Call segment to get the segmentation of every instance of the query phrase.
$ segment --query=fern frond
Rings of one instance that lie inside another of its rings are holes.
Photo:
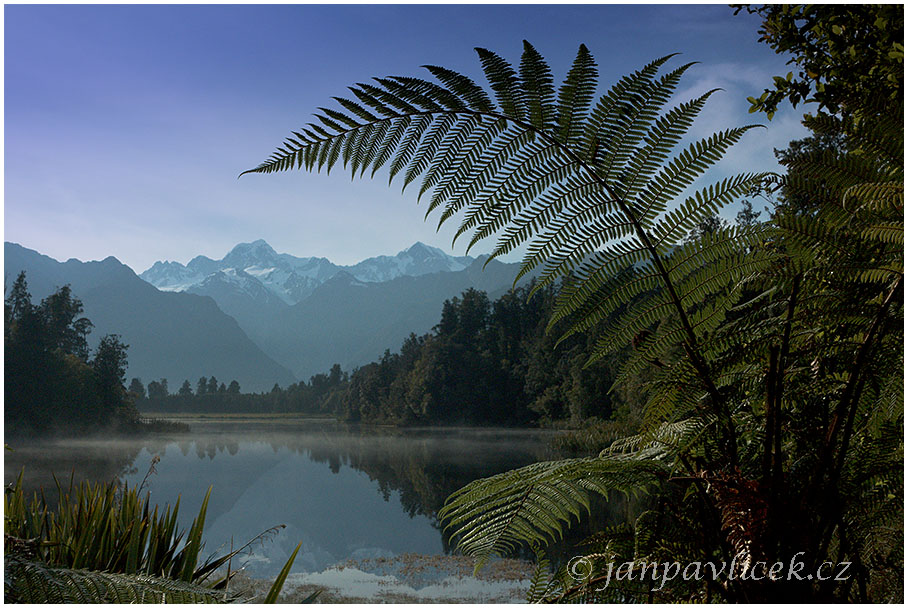
[[[454,239],[469,235],[467,251],[485,239],[498,235],[490,260],[525,245],[526,251],[517,279],[541,267],[537,290],[563,277],[570,277],[557,302],[551,326],[571,316],[566,335],[593,328],[622,308],[625,324],[615,337],[601,341],[594,357],[604,356],[606,347],[625,346],[627,338],[666,317],[675,319],[651,346],[665,350],[683,344],[717,414],[726,408],[710,377],[703,341],[734,303],[737,286],[724,295],[716,293],[754,273],[760,264],[740,249],[754,250],[755,242],[736,232],[691,255],[689,264],[701,263],[718,272],[718,277],[693,276],[688,267],[669,269],[667,258],[690,228],[748,192],[765,175],[739,175],[702,190],[670,212],[677,199],[755,125],[722,131],[676,151],[714,90],[672,107],[667,106],[692,62],[662,73],[672,54],[658,59],[620,80],[593,104],[597,66],[586,47],[580,47],[566,79],[556,90],[550,68],[531,44],[526,43],[517,69],[491,50],[476,49],[491,95],[468,77],[437,66],[427,68],[439,83],[404,77],[382,78],[351,88],[357,101],[339,102],[342,110],[324,111],[252,172],[267,173],[297,167],[329,169],[341,160],[355,174],[390,163],[390,178],[403,174],[403,188],[423,176],[418,195],[429,194],[429,212],[440,210],[439,225],[462,213]],[[689,282],[680,296],[674,288],[672,271]],[[697,298],[711,299],[709,311],[698,310]]]
[[[720,160],[726,151],[741,139],[746,132],[761,125],[749,125],[715,134],[692,144],[675,158],[654,177],[648,186],[635,200],[634,204],[643,223],[648,226],[653,218],[665,211],[667,204],[691,184],[711,166]]]
[[[526,100],[521,90],[520,81],[514,69],[509,63],[494,52],[481,48],[474,49],[479,56],[481,65],[491,88],[494,92],[499,106],[503,114],[522,121],[527,120],[526,105]]]
[[[137,574],[117,574],[84,570],[50,567],[42,563],[23,560],[7,555],[5,567],[5,600],[9,602],[32,603],[76,603],[80,604],[97,603],[131,604],[174,603],[224,603],[232,598],[223,592],[188,582]]]
[[[651,462],[597,458],[585,458],[538,463],[473,482],[451,495],[439,513],[439,518],[446,523],[446,528],[457,527],[457,546],[463,553],[480,558],[480,564],[491,555],[501,555],[513,550],[522,544],[547,543],[560,537],[565,526],[580,517],[581,511],[588,510],[591,496],[597,494],[607,497],[612,490],[635,494],[658,482],[665,474],[664,466]]]
[[[712,89],[699,97],[676,107],[657,119],[634,152],[622,172],[615,181],[617,193],[624,198],[633,199],[666,159],[672,148],[679,143],[709,99],[719,89]]]
[[[482,113],[490,113],[494,111],[494,105],[486,92],[468,77],[445,68],[426,64],[424,67],[444,85],[451,92],[467,102],[468,106],[473,110]]]
[[[694,63],[688,63],[666,74],[657,80],[644,80],[627,95],[622,98],[616,112],[606,120],[606,129],[598,133],[598,139],[601,143],[597,155],[593,157],[594,163],[600,156],[603,162],[598,170],[601,177],[608,182],[615,182],[614,178],[630,159],[645,136],[650,125],[657,119],[662,108],[668,101],[680,82],[682,76]],[[628,193],[621,193],[623,198],[628,198]]]
[[[619,454],[633,455],[639,459],[643,453],[647,456],[661,459],[668,458],[675,458],[678,453],[684,453],[689,445],[695,442],[697,438],[712,421],[699,418],[688,418],[677,422],[663,423],[652,429],[643,433],[623,438],[614,442],[599,455],[603,457]]]
[[[551,564],[545,553],[535,544],[532,548],[536,559],[536,564],[526,596],[526,603],[541,603],[548,599],[552,594],[557,579],[551,575]]]
[[[598,101],[587,119],[582,138],[573,145],[575,153],[586,162],[594,162],[604,140],[612,146],[621,144],[607,141],[609,132],[619,128],[625,107],[632,106],[632,101],[639,91],[649,87],[661,67],[675,55],[671,54],[654,60],[636,72],[621,79],[605,94]]]
[[[573,64],[558,92],[557,124],[556,139],[562,143],[577,142],[582,134],[582,130],[594,96],[598,71],[596,64],[586,46],[581,44]]]
[[[528,111],[528,122],[537,129],[544,130],[552,128],[555,116],[555,93],[553,84],[554,80],[549,67],[542,57],[530,43],[523,40],[524,50],[520,65],[520,79]]]

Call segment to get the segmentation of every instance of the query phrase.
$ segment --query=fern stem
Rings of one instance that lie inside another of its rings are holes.
[[[773,453],[776,411],[776,386],[775,377],[779,359],[777,346],[772,344],[769,348],[768,367],[766,378],[766,392],[764,438],[762,458],[762,477],[764,486],[768,487],[772,485],[770,476],[772,471]]]
[[[845,432],[837,457],[837,463],[832,472],[833,483],[840,472],[848,446],[854,416],[860,393],[857,389],[862,378],[872,348],[875,342],[889,306],[903,283],[903,276],[893,284],[878,311],[853,361],[849,378],[827,434],[826,443],[821,464],[829,462],[835,449],[836,441],[843,419],[846,419],[845,426]]]
[[[723,420],[724,426],[723,430],[727,463],[733,469],[737,464],[736,435],[730,414],[713,380],[707,363],[699,351],[699,345],[685,309],[660,255],[639,219],[627,203],[617,195],[605,179],[569,148],[540,131],[542,137],[550,140],[557,145],[582,168],[587,172],[590,176],[616,204],[633,228],[640,242],[646,249],[669,295],[672,305],[679,316],[679,320],[686,337],[684,348],[707,391],[718,416]],[[534,129],[531,125],[521,123],[525,128]]]
[[[646,249],[669,295],[686,337],[684,348],[707,391],[717,415],[724,421],[723,430],[727,463],[730,468],[737,466],[737,445],[736,434],[730,412],[713,380],[707,363],[699,351],[699,345],[685,309],[660,255],[639,219],[630,207],[593,168],[568,147],[546,133],[537,129],[530,124],[507,116],[493,113],[494,117],[509,120],[551,142],[566,154],[591,177],[616,204],[629,223],[633,225],[635,233]]]
[[[833,497],[842,470],[850,442],[854,419],[866,377],[865,373],[872,348],[880,336],[880,329],[889,307],[904,282],[902,277],[893,284],[876,314],[862,344],[855,356],[847,384],[832,420],[823,452],[813,484],[815,490],[824,490],[830,499],[826,514],[820,521],[821,544],[816,559],[825,554],[836,526],[829,521],[840,517],[841,503]],[[826,484],[822,485],[821,480],[831,463],[835,449],[836,439],[843,418],[846,418],[841,443]],[[810,500],[812,493],[804,497]]]
[[[686,338],[683,345],[686,352],[705,387],[718,417],[723,420],[723,428],[725,455],[729,468],[737,467],[737,443],[736,434],[731,416],[726,404],[713,380],[707,363],[699,351],[699,345],[685,309],[662,259],[642,225],[629,206],[612,191],[608,184],[603,181],[602,185],[608,195],[614,199],[619,208],[633,225],[638,238],[647,250],[668,293],[677,314]]]
[[[880,336],[879,331],[890,304],[901,287],[904,279],[900,277],[893,285],[882,304],[857,357],[854,364],[854,377],[860,376],[859,386],[862,386],[866,378],[864,373],[871,348]],[[852,392],[848,414],[836,465],[834,469],[834,481],[840,475],[850,440],[855,416],[861,393],[861,389],[856,387]],[[852,384],[851,377],[848,385]]]
[[[775,502],[778,498],[778,493],[782,486],[783,458],[781,443],[782,431],[781,427],[783,394],[784,390],[783,382],[786,368],[786,362],[790,348],[790,340],[795,311],[800,293],[802,274],[796,274],[792,283],[792,290],[789,298],[778,361],[778,367],[775,380],[776,386],[774,393],[776,401],[773,405],[775,414],[773,436],[774,434],[772,481],[773,491],[772,496]]]

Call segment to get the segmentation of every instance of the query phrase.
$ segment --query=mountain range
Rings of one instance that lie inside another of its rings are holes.
[[[510,265],[492,262],[482,270],[485,258],[455,257],[419,242],[393,256],[375,256],[350,266],[337,265],[321,257],[300,258],[285,253],[279,254],[264,240],[238,244],[219,261],[199,255],[184,266],[175,262],[157,262],[139,276],[160,289],[210,296],[222,310],[233,317],[257,345],[303,380],[338,363],[347,370],[377,359],[387,349],[396,350],[410,333],[428,332],[438,321],[443,301],[456,296],[469,287],[485,290],[493,296],[507,291],[517,271]]]
[[[327,370],[338,362],[346,371],[377,359],[386,349],[397,350],[409,333],[424,334],[438,322],[443,302],[474,286],[497,298],[511,287],[517,266],[479,258],[452,256],[419,242],[393,256],[377,256],[350,266],[337,265],[322,257],[301,258],[276,252],[264,240],[238,244],[220,261],[197,255],[188,264],[160,261],[139,275],[112,257],[100,262],[58,261],[10,242],[5,244],[7,286],[20,270],[26,270],[30,289],[36,301],[67,282],[85,306],[85,315],[95,323],[94,340],[107,333],[119,333],[130,347],[130,375],[148,380],[167,377],[173,390],[182,380],[214,375],[220,380],[238,379],[244,391],[265,391],[275,384],[285,385]]]
[[[21,270],[25,271],[30,293],[35,303],[67,283],[82,302],[85,316],[95,325],[88,339],[93,348],[102,336],[111,333],[120,335],[123,342],[128,345],[128,377],[139,377],[145,382],[166,377],[174,391],[185,378],[194,382],[198,377],[215,375],[221,381],[237,380],[245,391],[269,390],[275,383],[285,385],[295,381],[294,374],[267,355],[250,339],[233,318],[223,312],[211,298],[192,294],[163,292],[141,279],[128,267],[111,256],[101,261],[84,262],[74,259],[62,262],[8,241],[4,245],[5,267],[5,285],[9,286]]]
[[[419,276],[432,273],[458,271],[467,268],[475,259],[468,256],[458,257],[449,256],[439,249],[418,242],[394,256],[379,256],[366,259],[352,266],[341,266],[319,257],[299,258],[286,253],[278,254],[264,239],[238,244],[220,260],[213,260],[205,256],[197,256],[185,265],[175,262],[159,261],[138,276],[164,291],[183,291],[213,296],[230,290],[243,292],[267,305],[268,293],[289,305],[298,303],[310,295],[317,287],[341,272],[345,272],[362,282],[384,282],[403,276]]]
[[[483,268],[485,259],[479,258],[464,270],[400,277],[384,282],[364,282],[345,272],[339,273],[321,285],[306,299],[281,311],[257,333],[249,333],[267,354],[289,368],[301,379],[326,370],[337,362],[345,371],[378,359],[386,349],[397,351],[409,333],[424,334],[439,322],[444,301],[461,295],[463,291],[471,287],[488,293],[490,299],[498,298],[510,288],[517,271],[514,265],[492,261]]]

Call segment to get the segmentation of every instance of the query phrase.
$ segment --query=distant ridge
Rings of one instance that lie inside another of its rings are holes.
[[[63,263],[17,244],[4,243],[5,264],[5,287],[10,285],[20,271],[25,270],[29,289],[36,303],[64,284],[70,284],[74,293],[84,304],[85,314],[95,325],[88,342],[93,346],[107,333],[118,333],[129,347],[128,354],[129,362],[128,377],[140,377],[145,382],[166,377],[173,392],[185,378],[194,384],[200,376],[215,376],[222,381],[237,380],[245,392],[269,390],[275,383],[286,385],[295,381],[293,374],[264,353],[244,332],[233,318],[224,313],[211,298],[185,293],[166,293],[141,280],[132,270],[111,256],[102,261],[83,262],[73,259]]]
[[[468,288],[480,289],[496,299],[511,287],[519,265],[492,261],[483,269],[487,257],[454,257],[419,242],[393,256],[377,256],[351,266],[339,266],[322,257],[300,258],[275,252],[266,241],[237,244],[221,261],[199,256],[185,265],[174,262],[157,262],[140,276],[112,257],[100,262],[58,261],[12,243],[5,244],[7,285],[11,284],[19,269],[27,269],[31,292],[37,300],[68,282],[85,304],[86,314],[96,325],[94,340],[106,333],[120,333],[130,348],[130,377],[139,376],[146,382],[166,376],[174,391],[184,378],[194,382],[202,375],[214,375],[222,382],[237,378],[244,391],[268,390],[276,383],[283,386],[329,370],[335,362],[348,371],[379,358],[386,349],[397,350],[409,333],[424,334],[438,323],[444,301],[459,296]]]
[[[494,262],[482,270],[486,257],[451,256],[437,248],[418,242],[394,255],[375,256],[349,266],[337,265],[322,257],[301,258],[276,252],[265,240],[238,244],[219,261],[199,256],[184,266],[174,262],[158,262],[139,276],[162,289],[211,296],[222,310],[233,317],[260,348],[303,381],[337,363],[347,370],[379,358],[385,349],[396,350],[410,333],[424,334],[437,324],[444,300],[458,296],[471,286],[488,292],[492,297],[500,295],[510,287],[517,272],[516,266]]]
[[[493,261],[483,268],[485,258],[478,258],[464,270],[400,277],[384,282],[364,282],[347,272],[340,272],[320,286],[306,299],[277,313],[254,338],[264,351],[289,368],[302,380],[316,373],[327,371],[332,364],[339,363],[346,371],[378,359],[386,349],[397,351],[409,333],[424,334],[439,322],[444,301],[458,296],[470,287],[487,292],[492,300],[502,295],[510,288],[517,273],[517,265]]]

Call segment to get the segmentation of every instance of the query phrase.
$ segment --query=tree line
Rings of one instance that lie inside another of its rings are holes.
[[[593,344],[587,336],[578,334],[556,348],[555,333],[545,331],[558,289],[548,286],[531,295],[532,284],[511,290],[493,302],[486,293],[472,288],[443,303],[439,323],[425,335],[410,334],[396,353],[387,349],[379,359],[347,373],[336,363],[330,370],[284,388],[277,385],[268,393],[242,394],[238,383],[218,384],[216,378],[200,378],[194,392],[187,379],[176,394],[168,395],[166,378],[143,387],[140,379],[133,379],[130,388],[142,409],[158,412],[199,412],[300,413],[329,415],[348,422],[418,425],[447,424],[524,425],[562,423],[576,424],[591,418],[608,419],[633,401],[623,394],[608,395],[615,361],[603,360],[585,368]]]
[[[234,379],[227,386],[224,382],[219,383],[215,375],[208,378],[200,377],[194,391],[188,379],[184,381],[174,396],[186,397],[211,395],[240,394],[240,384]],[[149,382],[146,388],[140,377],[133,377],[127,390],[138,400],[146,399],[155,400],[163,399],[171,395],[169,389],[168,380],[163,378]]]

